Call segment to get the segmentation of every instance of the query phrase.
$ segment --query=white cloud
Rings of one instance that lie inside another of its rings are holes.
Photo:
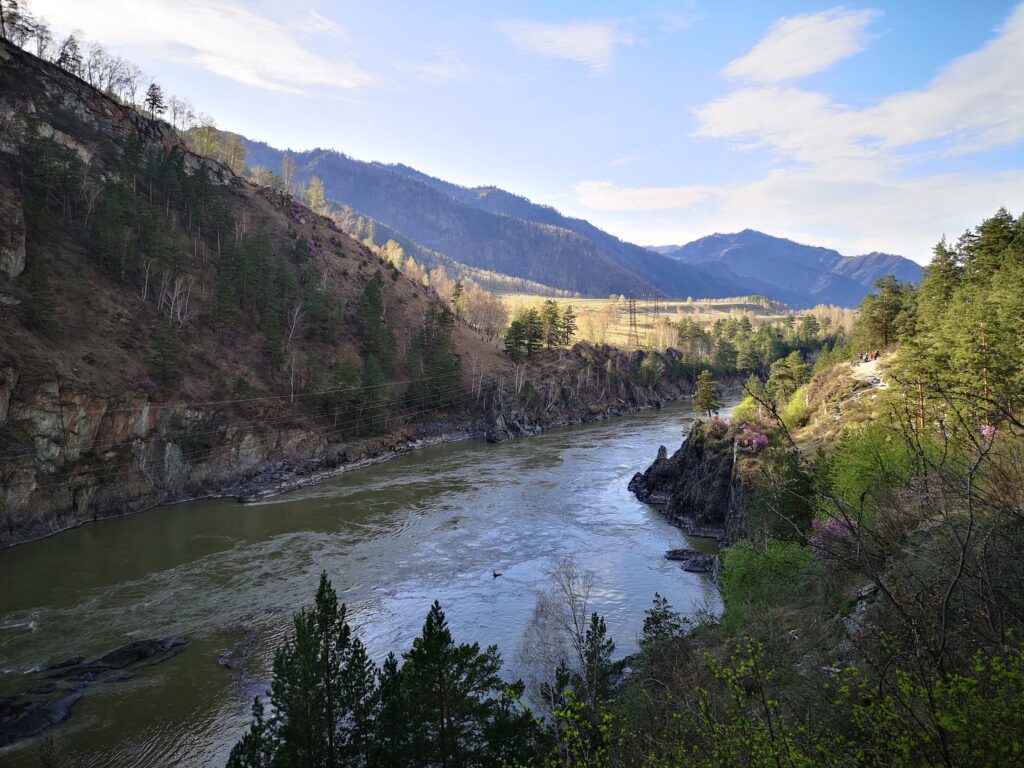
[[[942,72],[920,89],[892,95],[871,106],[858,110],[836,102],[831,96],[790,86],[746,86],[694,110],[699,124],[696,136],[736,140],[748,148],[769,148],[780,157],[818,165],[832,165],[873,160],[877,168],[914,158],[895,152],[923,142],[942,141],[939,150],[946,153],[973,152],[1016,144],[1024,137],[1024,35],[1024,4],[1015,10],[993,40],[981,48],[952,61]]]
[[[578,62],[586,65],[592,74],[600,74],[610,70],[614,62],[615,49],[618,44],[630,44],[635,41],[634,37],[620,29],[618,22],[584,21],[556,24],[524,20],[508,20],[497,23],[497,27],[521,53],[532,54]]]
[[[319,35],[333,38],[339,40],[347,41],[351,39],[347,29],[342,25],[313,10],[308,10],[305,16],[299,17],[289,22],[289,27],[304,35],[311,36]]]
[[[618,185],[608,181],[584,181],[574,185],[573,190],[578,200],[589,208],[608,211],[649,211],[686,208],[705,200],[714,192],[713,188],[690,186],[668,187],[627,187]]]
[[[947,156],[1020,146],[1024,138],[1024,4],[1020,4],[987,44],[952,61],[919,89],[890,95],[861,109],[842,104],[829,94],[802,89],[792,84],[743,85],[723,97],[697,108],[698,136],[729,141],[741,149],[768,149],[777,166],[749,182],[714,187],[694,186],[657,188],[621,186],[609,181],[579,183],[574,189],[576,202],[592,210],[624,215],[612,225],[617,234],[646,242],[682,240],[707,233],[708,224],[724,232],[750,227],[855,253],[879,250],[901,253],[924,263],[942,233],[955,237],[1002,207],[1024,210],[1024,169],[1019,161],[1004,172],[950,172],[942,162]]]
[[[397,65],[399,69],[412,75],[418,79],[428,84],[437,85],[452,81],[466,80],[472,77],[474,71],[457,57],[455,52],[450,49],[440,49],[435,60],[431,61]]]
[[[898,253],[926,264],[932,248],[943,233],[953,238],[992,214],[1002,205],[1024,207],[1024,169],[996,174],[939,174],[911,179],[887,177],[857,180],[835,177],[829,172],[804,169],[777,169],[752,182],[714,188],[701,187],[657,188],[620,186],[607,182],[584,182],[574,187],[576,202],[593,211],[612,214],[601,222],[621,237],[637,242],[685,242],[710,233],[709,229],[734,232],[749,227],[802,242],[832,247],[850,255],[877,250]]]
[[[354,89],[375,84],[379,80],[353,60],[342,57],[328,58],[309,49],[297,39],[292,29],[256,14],[234,0],[90,0],[86,3],[78,0],[33,0],[33,9],[64,30],[75,28],[83,30],[85,37],[111,46],[142,47],[245,84],[276,91],[300,93],[309,87],[328,87]],[[340,26],[317,15],[306,17],[300,25],[304,32],[314,30],[336,36],[345,32]]]
[[[848,11],[838,7],[823,12],[780,18],[750,52],[728,64],[722,73],[729,78],[761,83],[772,83],[793,80],[826,70],[841,60],[861,51],[867,43],[866,27],[881,14],[877,11],[869,9]]]
[[[1017,143],[1024,138],[1024,4],[1020,4],[1013,12],[992,41],[980,49],[955,59],[923,89],[893,95],[882,101],[878,106],[863,113],[863,131],[879,137],[887,147],[901,147],[928,140],[943,138],[949,141],[952,151],[976,151]]]

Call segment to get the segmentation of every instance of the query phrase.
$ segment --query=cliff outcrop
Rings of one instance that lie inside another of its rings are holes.
[[[739,468],[742,458],[736,433],[733,427],[718,418],[707,422],[697,421],[681,447],[669,457],[664,446],[660,447],[655,461],[642,473],[637,473],[630,481],[629,488],[640,500],[658,507],[674,523],[691,535],[713,537],[724,543],[734,541],[742,532],[745,504],[745,488]]]

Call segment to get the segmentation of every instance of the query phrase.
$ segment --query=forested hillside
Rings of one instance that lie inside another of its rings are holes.
[[[5,530],[63,524],[58,520],[31,522],[37,512],[70,507],[72,517],[102,507],[106,514],[166,497],[197,464],[207,465],[186,483],[196,487],[243,477],[276,453],[307,455],[325,438],[323,419],[336,439],[381,433],[386,418],[414,414],[428,401],[435,409],[456,401],[464,381],[459,355],[472,355],[479,365],[497,354],[429,291],[287,195],[247,183],[224,165],[191,153],[170,125],[153,118],[162,104],[151,104],[150,115],[102,94],[71,73],[4,43],[0,76],[5,131],[0,160],[0,216],[3,222],[2,426]],[[271,416],[261,424],[277,426],[256,436],[252,420]],[[139,449],[141,477],[125,462]],[[218,460],[235,456],[236,470]]]
[[[467,265],[587,295],[605,296],[611,293],[640,296],[715,297],[761,294],[794,304],[802,304],[804,296],[790,290],[734,274],[727,268],[688,265],[616,239],[586,222],[561,216],[557,211],[492,188],[477,190],[458,187],[400,166],[363,162],[329,149],[290,153],[247,139],[249,163],[277,173],[284,162],[290,166],[289,183],[308,184],[314,177],[323,184],[328,198],[393,228],[412,241]]]

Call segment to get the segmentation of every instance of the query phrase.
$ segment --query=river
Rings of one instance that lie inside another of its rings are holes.
[[[442,602],[457,642],[497,643],[506,661],[505,674],[515,675],[515,652],[538,591],[546,587],[545,569],[553,559],[571,554],[596,577],[592,608],[605,615],[619,655],[634,651],[646,608],[657,591],[685,614],[705,606],[717,611],[719,596],[705,576],[686,573],[662,554],[686,543],[684,535],[626,490],[630,477],[651,463],[660,444],[675,450],[694,416],[685,404],[495,445],[474,441],[433,447],[250,506],[226,500],[192,502],[89,525],[0,552],[0,686],[9,691],[25,685],[24,674],[74,656],[95,657],[135,639],[186,635],[191,641],[183,652],[159,665],[138,667],[130,679],[90,686],[65,723],[48,731],[63,758],[82,766],[220,766],[247,723],[252,694],[263,687],[273,647],[288,633],[291,612],[310,602],[321,570],[326,570],[362,639],[378,661],[390,650],[407,650],[435,597]],[[0,751],[0,763],[13,767],[38,765],[39,739],[27,739]],[[255,647],[249,668],[236,672],[217,665],[220,655],[240,642]]]

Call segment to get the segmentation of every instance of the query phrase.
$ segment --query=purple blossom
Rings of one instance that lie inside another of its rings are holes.
[[[995,426],[989,425],[983,425],[980,430],[981,434],[986,438],[990,438],[994,436],[997,430]]]
[[[809,541],[810,546],[819,559],[828,559],[837,557],[838,553],[856,531],[856,524],[852,521],[831,517],[824,521],[817,519],[812,520],[812,534]]]
[[[752,425],[744,421],[741,425],[741,444],[755,454],[770,444],[770,437],[757,425]]]

